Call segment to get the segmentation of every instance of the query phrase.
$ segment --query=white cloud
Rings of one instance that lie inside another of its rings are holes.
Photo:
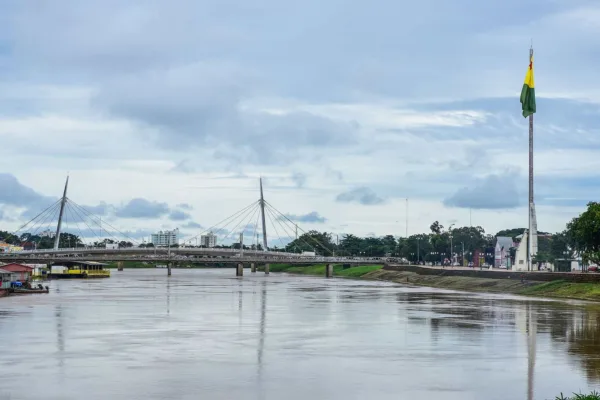
[[[1,171],[15,174],[23,184],[48,197],[59,197],[67,172],[71,175],[70,197],[80,204],[125,204],[135,197],[169,205],[187,203],[192,223],[208,227],[258,198],[257,177],[265,176],[267,199],[284,214],[328,216],[322,229],[344,229],[357,234],[403,232],[404,197],[410,199],[410,233],[426,230],[433,220],[467,221],[464,210],[443,207],[442,200],[468,184],[509,169],[517,171],[516,192],[526,192],[527,125],[519,115],[518,92],[524,76],[529,39],[534,36],[539,103],[536,119],[536,191],[547,197],[553,190],[583,198],[596,195],[589,185],[598,174],[598,110],[563,99],[600,99],[600,88],[595,85],[595,50],[600,46],[593,21],[600,8],[592,2],[509,1],[492,4],[460,0],[450,3],[438,0],[346,4],[342,15],[336,2],[229,2],[180,0],[169,3],[109,0],[95,3],[67,0],[50,5],[40,1],[18,3],[14,10],[0,10],[0,43],[9,43],[11,55],[0,54],[0,109]],[[489,231],[526,224],[526,212],[519,208],[508,211],[479,210],[473,217]],[[539,205],[540,230],[559,230],[578,208]],[[334,201],[339,194],[366,187],[386,202],[373,207]],[[116,220],[127,229],[145,232],[179,225],[165,214],[159,220]],[[413,15],[428,15],[425,25]]]

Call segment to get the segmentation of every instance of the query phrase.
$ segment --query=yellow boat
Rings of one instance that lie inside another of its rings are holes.
[[[65,265],[53,265],[48,274],[48,279],[78,279],[101,278],[110,278],[110,270],[104,268],[106,264],[88,261],[71,261],[63,263]]]

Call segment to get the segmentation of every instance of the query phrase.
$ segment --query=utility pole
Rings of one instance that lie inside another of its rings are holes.
[[[268,251],[267,242],[266,222],[265,217],[265,203],[264,199],[262,181],[262,176],[259,181],[260,183],[260,203],[262,219],[263,241],[263,243],[264,251]]]
[[[405,237],[408,238],[408,198],[406,198],[405,216],[406,220],[405,227]]]
[[[61,232],[62,219],[64,214],[64,208],[66,204],[67,196],[67,191],[69,179],[68,175],[67,177],[62,198],[61,200],[61,204],[59,216],[56,233],[54,246],[54,250],[58,250]]]
[[[453,238],[451,233],[450,235],[451,249],[450,253],[451,261],[451,265],[452,267],[454,263],[453,250]]]

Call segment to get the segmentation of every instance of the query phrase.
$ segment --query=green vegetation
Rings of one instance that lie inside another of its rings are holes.
[[[568,237],[574,246],[582,255],[584,263],[591,262],[596,263],[600,263],[600,203],[596,202],[588,202],[587,210],[578,217],[574,218],[567,226]]]
[[[589,394],[573,394],[573,397],[564,397],[562,393],[558,397],[557,395],[556,400],[600,400],[600,393],[599,393],[595,391]]]
[[[370,265],[368,266],[358,266],[345,269],[337,270],[334,266],[334,275],[345,277],[349,277],[356,278],[362,277],[367,274],[380,269],[384,266],[374,265]]]
[[[520,292],[520,294],[550,297],[568,298],[600,301],[600,284],[592,283],[575,283],[559,280],[528,287]]]
[[[554,281],[545,283],[531,282],[524,282],[512,279],[495,279],[471,277],[440,275],[420,275],[413,272],[403,271],[377,270],[362,276],[362,278],[388,281],[405,284],[434,287],[454,290],[497,293],[507,293],[528,296],[532,296],[600,301],[600,284],[592,283],[575,283],[562,281]]]
[[[319,265],[303,266],[284,264],[271,264],[270,269],[271,272],[282,272],[299,274],[310,275],[317,275],[324,276],[326,266],[323,264]],[[381,269],[383,265],[357,266],[344,269],[342,265],[334,265],[334,276],[353,278],[359,278],[371,272]]]

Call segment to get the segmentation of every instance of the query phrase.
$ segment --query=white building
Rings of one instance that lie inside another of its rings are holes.
[[[160,231],[151,235],[151,241],[154,246],[170,246],[178,244],[179,237],[179,228],[171,231]]]
[[[55,232],[48,229],[46,230],[45,230],[39,234],[40,237],[44,237],[53,238],[57,235],[56,234]]]
[[[514,245],[513,241],[511,237],[500,237],[500,236],[496,238],[495,255],[495,261],[494,266],[497,268],[505,268],[510,269],[510,250]]]
[[[211,232],[210,232],[206,235],[201,235],[201,241],[200,245],[203,247],[212,248],[216,246],[217,244],[217,236],[215,235]]]

